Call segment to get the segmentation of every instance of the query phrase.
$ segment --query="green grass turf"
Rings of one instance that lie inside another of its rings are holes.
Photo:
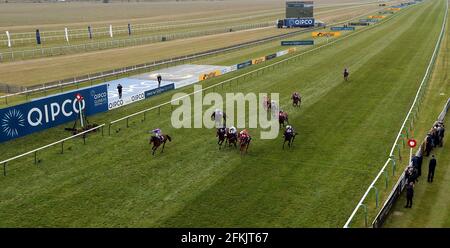
[[[381,166],[415,93],[428,61],[438,34],[442,16],[443,1],[429,1],[418,7],[411,8],[388,22],[293,63],[239,83],[239,92],[280,92],[282,106],[290,113],[290,119],[300,134],[293,149],[281,151],[281,140],[258,140],[258,130],[251,130],[255,138],[248,155],[242,159],[235,150],[218,151],[215,144],[214,131],[205,129],[174,129],[170,127],[170,107],[161,110],[161,116],[154,112],[143,122],[138,118],[133,118],[129,129],[122,125],[119,133],[114,132],[120,126],[113,126],[113,136],[101,138],[98,134],[89,137],[84,147],[79,139],[67,144],[64,155],[58,154],[60,148],[50,149],[39,154],[41,164],[33,166],[33,157],[9,165],[8,176],[0,180],[0,226],[7,226],[230,226],[308,226],[341,227]],[[0,145],[3,152],[10,154],[29,145],[35,145],[62,135],[63,131],[59,128]],[[166,152],[153,158],[149,154],[146,131],[159,126],[175,139],[166,146]],[[168,94],[92,118],[99,122],[110,120],[169,99]],[[290,93],[299,89],[304,97],[304,104],[300,111],[288,107]],[[351,81],[347,83],[339,78],[343,67],[350,67]],[[237,89],[234,85],[227,85],[221,93]],[[207,83],[213,83],[223,79],[215,79]]]
[[[402,195],[394,206],[384,226],[387,227],[450,227],[450,195],[448,186],[450,179],[450,154],[448,151],[448,134],[444,141],[445,147],[436,149],[434,153],[438,162],[438,165],[433,183],[429,185],[426,181],[429,160],[425,157],[422,167],[422,174],[415,188],[414,207],[410,209],[403,208],[405,204],[406,200],[405,194]],[[450,53],[448,40],[449,40],[448,26],[450,22],[447,21],[447,27],[446,38],[443,40],[436,65],[433,72],[433,76],[424,99],[423,106],[427,106],[420,114],[415,129],[415,137],[420,140],[424,139],[427,132],[436,119],[450,95],[449,89],[448,70],[449,57]],[[447,115],[446,122],[448,128],[450,122]]]

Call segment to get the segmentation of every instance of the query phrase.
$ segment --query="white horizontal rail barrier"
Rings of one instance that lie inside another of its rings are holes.
[[[437,41],[431,58],[423,78],[418,89],[413,102],[403,122],[390,152],[389,157],[386,162],[377,175],[368,188],[348,219],[343,227],[348,228],[350,224],[358,210],[362,205],[367,196],[377,181],[384,172],[389,162],[392,158],[393,154],[403,130],[405,126],[418,99],[419,94],[424,84],[428,79],[428,75],[430,72],[438,51],[439,46],[445,32],[446,23],[447,19],[448,5],[448,1],[446,1],[446,7],[445,14],[442,25],[441,31]]]
[[[104,127],[105,125],[106,124],[102,124],[98,126],[79,133],[71,136],[46,145],[30,151],[24,153],[8,159],[1,161],[0,164],[3,164],[4,166],[11,161],[18,159],[23,157],[37,152],[42,150],[56,145],[75,138],[85,134]]]

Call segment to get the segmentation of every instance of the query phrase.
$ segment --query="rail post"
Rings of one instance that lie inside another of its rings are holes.
[[[3,173],[5,177],[6,175],[6,167],[7,163],[6,161],[3,165]]]
[[[108,136],[112,135],[111,134],[111,123],[109,123],[108,128]]]
[[[37,164],[37,151],[35,151],[34,154],[34,163]]]
[[[373,188],[375,190],[375,194],[376,208],[378,208],[378,189],[374,186],[370,187]]]
[[[391,156],[390,159],[392,162],[392,174],[394,177],[395,174],[396,164],[394,156]]]
[[[61,154],[63,154],[64,148],[64,142],[65,141],[61,142]]]
[[[129,118],[130,117],[126,118],[126,126],[128,129],[129,125]]]
[[[385,169],[383,172],[384,172],[385,178],[385,188],[387,191],[388,187],[388,173]]]

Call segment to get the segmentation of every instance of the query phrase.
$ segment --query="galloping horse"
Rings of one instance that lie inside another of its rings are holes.
[[[293,143],[295,139],[295,136],[299,134],[295,132],[284,132],[284,133],[283,137],[284,136],[283,148],[284,150],[285,143],[288,142],[288,147],[291,148],[291,146]]]
[[[294,107],[300,107],[301,101],[301,95],[297,94],[293,94],[292,96],[293,104]]]
[[[288,125],[289,124],[288,117],[288,116],[287,112],[281,112],[280,110],[279,117],[279,122],[280,128],[285,126],[285,121]]]
[[[226,131],[226,140],[227,138],[226,143],[230,144],[229,145],[229,146],[234,145],[235,148],[237,148],[237,134],[230,134],[228,128]]]
[[[155,152],[157,149],[161,144],[163,145],[161,153],[163,153],[165,145],[165,143],[168,141],[166,140],[171,141],[171,137],[168,135],[162,135],[163,139],[162,140],[159,138],[155,136],[151,136],[149,144],[151,144],[153,143],[152,151],[152,155],[155,155]]]
[[[218,137],[218,141],[217,143],[219,146],[219,150],[220,150],[222,145],[224,141],[226,141],[227,136],[226,133],[227,135],[227,130],[224,128],[218,128],[216,133],[216,137]]]
[[[240,138],[239,136],[240,150],[241,155],[245,155],[247,153],[248,149],[249,146],[251,141],[251,137],[249,136],[241,136]]]

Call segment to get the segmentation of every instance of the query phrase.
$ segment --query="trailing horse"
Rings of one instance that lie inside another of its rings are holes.
[[[152,155],[155,155],[155,152],[157,149],[161,144],[163,145],[161,153],[163,153],[165,145],[165,144],[168,140],[169,142],[171,141],[171,137],[168,135],[161,135],[162,139],[155,136],[152,136],[151,135],[149,144],[151,144],[153,143],[152,151]]]
[[[240,151],[241,155],[245,155],[248,151],[249,146],[251,141],[251,137],[249,136],[243,136],[239,138],[240,147]]]

